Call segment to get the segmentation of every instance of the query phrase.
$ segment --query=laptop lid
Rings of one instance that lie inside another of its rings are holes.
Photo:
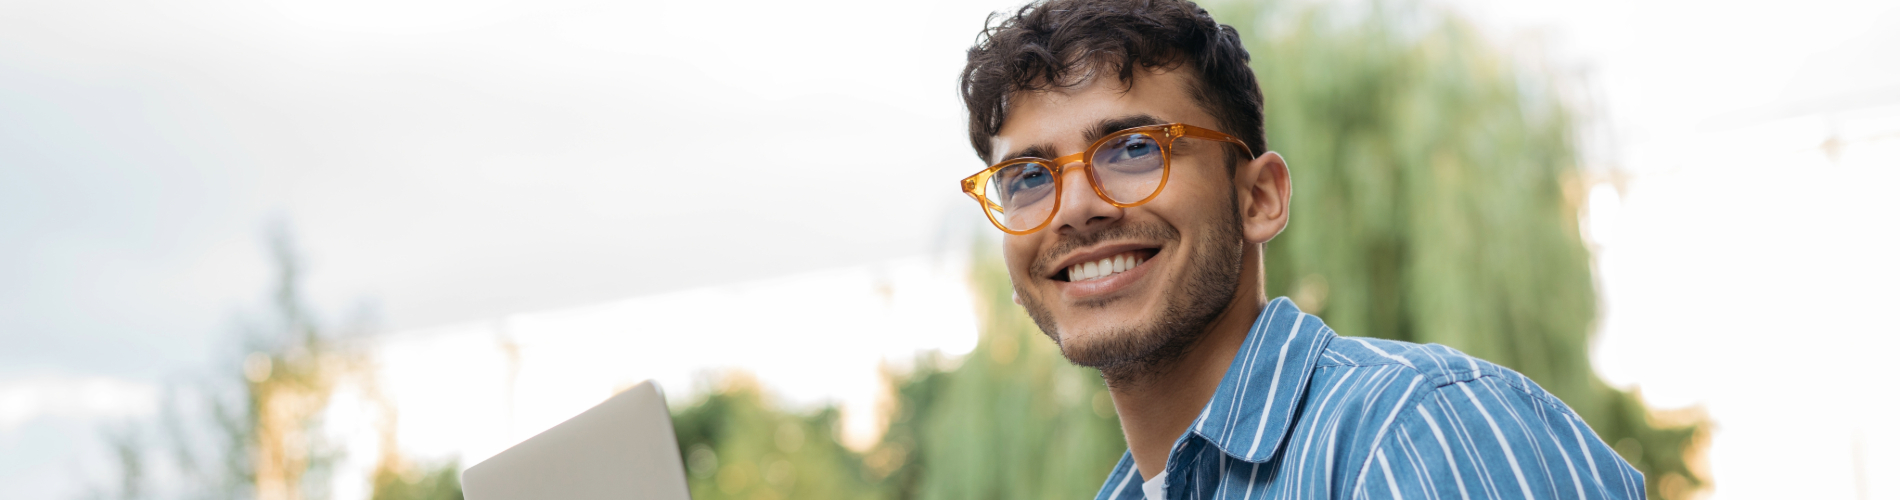
[[[682,461],[665,401],[657,385],[649,379],[580,414],[463,471],[462,482],[465,498],[472,500],[518,500],[555,498],[576,500],[615,499],[690,500]]]

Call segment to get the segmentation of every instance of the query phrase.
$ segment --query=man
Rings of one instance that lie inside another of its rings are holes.
[[[1260,251],[1289,223],[1290,182],[1286,160],[1265,148],[1260,90],[1236,31],[1182,0],[1050,0],[1034,3],[990,26],[971,50],[960,82],[975,150],[990,167],[964,180],[963,186],[1004,235],[1005,257],[1018,302],[1073,363],[1099,369],[1110,391],[1130,449],[1103,484],[1098,499],[1273,498],[1642,498],[1644,480],[1564,404],[1520,374],[1442,346],[1339,336],[1284,298],[1266,301]]]

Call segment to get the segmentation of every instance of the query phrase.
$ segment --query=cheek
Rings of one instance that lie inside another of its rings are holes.
[[[1005,265],[1013,280],[1020,280],[1029,279],[1030,267],[1034,262],[1036,244],[1032,241],[1025,241],[1029,238],[1013,236],[1006,236],[1004,243],[1004,252]],[[1017,283],[1022,285],[1027,283]]]
[[[1205,202],[1216,196],[1225,198],[1234,186],[1232,179],[1228,177],[1226,168],[1222,163],[1214,161],[1200,161],[1198,157],[1192,164],[1175,164],[1170,174],[1176,178],[1170,180],[1167,189],[1173,190],[1179,188],[1187,198]],[[1174,185],[1178,182],[1179,186]]]
[[[1212,220],[1218,220],[1228,216],[1218,211],[1231,209],[1231,184],[1223,177],[1201,176],[1182,176],[1178,183],[1172,179],[1162,195],[1144,207],[1179,230],[1185,231],[1202,226]]]

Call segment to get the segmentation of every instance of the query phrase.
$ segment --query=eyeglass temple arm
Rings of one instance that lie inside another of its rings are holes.
[[[1249,158],[1255,158],[1255,154],[1245,142],[1226,133],[1184,124],[1170,125],[1170,134],[1179,137],[1187,137],[1231,143],[1240,147],[1247,153]]]

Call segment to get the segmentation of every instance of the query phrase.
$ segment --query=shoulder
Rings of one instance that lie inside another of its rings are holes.
[[[1316,419],[1355,422],[1351,429],[1361,450],[1375,449],[1389,442],[1392,434],[1409,428],[1414,432],[1430,432],[1434,426],[1451,423],[1493,436],[1498,444],[1528,436],[1543,437],[1557,433],[1597,439],[1571,408],[1527,377],[1511,369],[1479,359],[1443,345],[1341,336],[1331,339],[1314,368],[1308,399]],[[1493,433],[1490,429],[1516,428],[1520,432]]]
[[[1337,336],[1328,343],[1315,366],[1317,380],[1319,372],[1326,372],[1331,378],[1400,377],[1418,380],[1413,392],[1423,395],[1448,389],[1461,391],[1455,384],[1479,382],[1502,389],[1507,389],[1533,402],[1563,407],[1563,403],[1528,378],[1513,370],[1466,354],[1450,347],[1438,344],[1421,344],[1383,339]]]
[[[1568,406],[1516,371],[1467,355],[1449,347],[1378,339],[1338,337],[1331,340],[1315,367],[1309,402],[1322,421],[1358,422],[1347,434],[1353,436],[1341,479],[1354,495],[1426,491],[1455,496],[1484,490],[1484,496],[1503,497],[1571,496],[1641,498],[1642,477],[1605,444]]]

